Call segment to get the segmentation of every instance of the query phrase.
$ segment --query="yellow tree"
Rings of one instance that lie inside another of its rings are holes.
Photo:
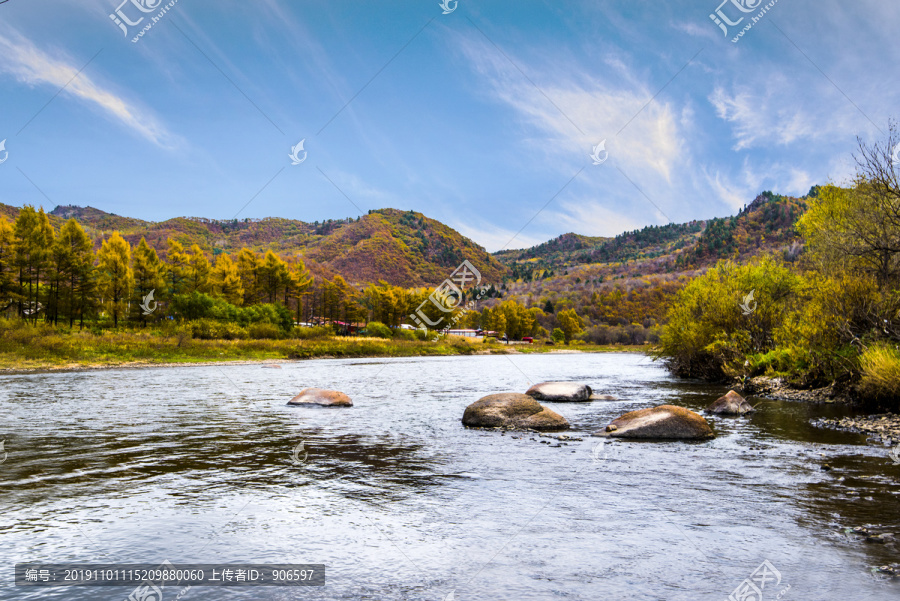
[[[165,268],[154,249],[147,244],[143,236],[133,253],[132,268],[134,284],[130,305],[132,317],[136,319],[145,327],[148,317],[156,307],[155,303],[163,292],[166,283]]]
[[[229,255],[224,253],[217,256],[212,278],[214,292],[231,304],[240,306],[243,302],[244,291],[239,271],[237,266],[232,260]]]
[[[4,312],[12,306],[20,297],[17,291],[15,280],[14,245],[14,235],[12,227],[5,219],[0,218],[0,313]]]
[[[191,247],[190,252],[187,256],[187,269],[184,292],[188,293],[197,292],[206,293],[211,291],[212,284],[211,279],[212,271],[210,263],[205,254],[199,246],[195,244]]]
[[[15,267],[19,272],[19,286],[26,303],[19,302],[19,312],[23,317],[30,316],[35,322],[41,306],[40,300],[41,294],[40,287],[42,274],[46,275],[47,268],[54,237],[54,232],[47,216],[42,208],[36,212],[32,206],[26,205],[20,212],[14,224]]]
[[[297,322],[302,321],[302,299],[307,293],[307,289],[311,286],[313,279],[302,260],[298,258],[295,263],[291,266],[289,276],[289,285],[286,291],[286,305],[287,303],[287,297],[294,298],[297,304]]]
[[[244,292],[244,304],[249,305],[255,303],[259,296],[259,285],[258,270],[260,263],[260,258],[248,248],[243,248],[239,251],[236,263]]]
[[[103,242],[97,254],[98,259],[99,289],[109,311],[113,317],[114,327],[117,327],[119,317],[125,314],[126,303],[133,287],[133,275],[130,265],[130,245],[121,236],[118,232],[114,232],[108,239]]]
[[[55,295],[53,306],[53,320],[58,323],[60,313],[67,314],[70,328],[73,324],[76,316],[79,315],[83,327],[84,312],[92,306],[94,258],[92,241],[75,219],[69,219],[61,228],[52,248],[52,277],[54,281]]]
[[[560,311],[557,315],[558,322],[564,334],[566,344],[568,344],[574,336],[583,331],[584,325],[582,318],[577,315],[575,309],[567,309],[569,310]]]
[[[185,251],[183,245],[170,237],[167,241],[168,246],[167,259],[167,268],[166,270],[170,294],[174,295],[184,293],[186,287],[189,269],[189,256]]]
[[[258,278],[259,290],[268,303],[275,303],[280,295],[280,291],[287,289],[289,285],[290,273],[287,264],[273,252],[269,249],[263,259],[258,265],[256,270]]]

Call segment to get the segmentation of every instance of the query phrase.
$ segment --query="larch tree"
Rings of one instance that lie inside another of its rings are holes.
[[[158,298],[163,292],[166,285],[165,266],[159,258],[157,252],[147,244],[146,240],[142,237],[134,250],[132,260],[132,268],[134,284],[130,301],[131,317],[145,326],[156,305],[150,305],[151,302],[158,302]]]
[[[42,307],[40,300],[42,276],[46,274],[55,233],[43,208],[37,211],[30,205],[25,205],[18,215],[14,225],[14,240],[15,256],[14,263],[19,272],[19,284],[25,302],[19,301],[19,314],[26,318],[31,317],[34,322]]]
[[[52,277],[55,289],[53,321],[58,324],[60,313],[66,317],[71,328],[77,315],[83,327],[84,312],[92,306],[90,300],[93,290],[93,242],[75,219],[69,219],[61,228],[52,248]]]
[[[11,224],[4,219],[0,218],[0,313],[7,311],[20,298],[15,276],[14,234]]]
[[[170,295],[180,294],[184,293],[186,288],[190,268],[188,255],[185,251],[183,245],[176,240],[167,238],[166,275]]]
[[[118,319],[126,314],[127,302],[131,295],[134,284],[133,274],[130,265],[130,245],[118,232],[114,232],[108,239],[103,242],[97,254],[99,279],[99,289],[107,309],[113,317],[114,327],[118,327]]]
[[[194,243],[191,248],[187,258],[188,264],[186,283],[184,292],[188,293],[197,292],[206,293],[212,291],[212,269],[209,261],[205,254],[199,246]]]
[[[238,306],[243,305],[244,295],[244,291],[242,282],[239,271],[237,266],[228,254],[223,253],[218,256],[212,274],[213,289],[216,295],[222,298],[231,304]]]

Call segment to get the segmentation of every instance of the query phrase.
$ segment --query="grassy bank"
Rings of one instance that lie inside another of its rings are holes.
[[[253,361],[324,358],[440,356],[485,353],[542,353],[565,350],[591,352],[629,351],[643,352],[646,347],[582,345],[573,346],[483,344],[480,339],[444,338],[434,341],[427,341],[353,337],[324,337],[312,339],[246,339],[242,340],[194,339],[183,332],[164,333],[157,331],[124,330],[93,333],[88,331],[72,331],[42,326],[20,326],[0,330],[0,371],[10,372],[36,370],[188,363],[227,361]]]

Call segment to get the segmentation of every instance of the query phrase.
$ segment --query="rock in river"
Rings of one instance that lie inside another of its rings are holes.
[[[473,403],[466,408],[462,419],[463,425],[478,427],[510,427],[522,429],[547,430],[567,429],[569,425],[566,419],[560,415],[542,406],[532,396],[516,393],[500,393],[486,396]]]
[[[643,409],[629,412],[614,420],[603,431],[592,434],[595,436],[605,436],[619,438],[646,439],[672,439],[699,440],[713,438],[714,433],[704,418],[700,415],[685,408],[669,405],[664,405],[656,407]]]
[[[705,410],[709,413],[728,415],[741,415],[755,411],[752,405],[741,396],[734,391],[730,391],[726,394],[718,399]]]
[[[341,407],[348,407],[353,405],[352,401],[349,396],[342,392],[317,388],[305,388],[296,396],[287,403],[291,405],[316,406]]]
[[[544,382],[532,386],[527,390],[525,394],[538,400],[549,401],[587,401],[591,400],[592,390],[589,386],[573,382]]]

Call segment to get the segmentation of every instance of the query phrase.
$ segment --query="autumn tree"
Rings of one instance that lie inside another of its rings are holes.
[[[184,293],[200,292],[205,293],[210,292],[212,288],[212,269],[209,261],[204,252],[198,245],[194,244],[187,255],[187,267],[185,280]]]
[[[213,287],[214,293],[233,305],[239,306],[243,304],[244,291],[239,271],[237,266],[232,260],[228,254],[223,253],[217,256],[212,276]]]
[[[19,285],[24,303],[19,300],[19,314],[24,317],[31,317],[34,322],[41,308],[40,300],[42,275],[46,275],[54,236],[53,229],[43,209],[36,211],[32,205],[25,205],[18,215],[14,225],[14,243],[15,253],[14,264],[19,273]]]
[[[0,313],[4,312],[10,308],[20,297],[16,283],[15,252],[13,227],[4,219],[0,218]]]
[[[114,232],[108,239],[104,240],[97,254],[98,261],[99,289],[107,309],[113,317],[114,327],[117,327],[119,317],[125,315],[126,304],[132,292],[134,282],[133,275],[130,265],[130,245],[118,232]]]
[[[133,253],[132,266],[134,285],[130,303],[132,318],[138,321],[145,327],[148,317],[146,310],[140,305],[158,300],[163,291],[166,284],[165,267],[154,249],[147,244],[143,236]],[[150,308],[149,304],[144,306]]]
[[[94,257],[92,241],[78,222],[74,219],[69,219],[61,228],[51,250],[51,268],[54,285],[53,321],[58,323],[60,314],[65,315],[71,327],[77,317],[83,327],[85,313],[93,308],[94,276]]]
[[[584,330],[584,323],[581,317],[579,317],[574,309],[570,309],[562,311],[557,314],[559,325],[564,334],[566,344],[570,343],[573,337]]]
[[[258,300],[260,287],[259,284],[258,269],[261,261],[257,255],[247,248],[243,248],[239,251],[236,263],[244,292],[244,305],[254,304]]]
[[[167,242],[168,247],[166,259],[166,273],[169,290],[170,295],[181,294],[186,291],[190,267],[190,257],[185,251],[183,245],[176,240],[169,238]]]

